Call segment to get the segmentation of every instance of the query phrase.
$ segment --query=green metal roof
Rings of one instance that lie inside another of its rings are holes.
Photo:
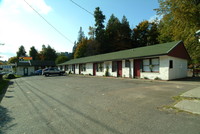
[[[150,46],[142,47],[131,49],[120,51],[109,53],[97,55],[80,58],[74,59],[71,60],[58,65],[68,65],[72,64],[89,63],[96,62],[109,61],[125,59],[133,58],[137,58],[153,56],[164,55],[168,54],[172,49],[180,43],[183,41],[175,41],[173,42],[172,42],[160,44]]]

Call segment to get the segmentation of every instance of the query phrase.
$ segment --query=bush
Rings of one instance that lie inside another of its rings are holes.
[[[163,80],[161,78],[157,77],[153,80]]]
[[[16,78],[14,74],[7,74],[2,77],[5,79],[12,79]]]
[[[109,67],[107,65],[105,75],[107,78],[109,75]]]

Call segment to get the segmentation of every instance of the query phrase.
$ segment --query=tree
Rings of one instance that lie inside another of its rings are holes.
[[[39,54],[40,59],[43,60],[55,61],[57,57],[56,51],[52,48],[51,47],[49,44],[47,47],[44,45],[42,45],[42,50]]]
[[[136,45],[138,46],[136,47],[147,46],[148,31],[149,26],[149,22],[147,21],[143,21],[139,23],[136,27],[136,28],[133,29],[133,40]]]
[[[74,45],[72,49],[72,58],[74,58],[75,50],[76,52],[77,44],[75,40]]]
[[[78,33],[78,43],[82,41],[83,37],[84,39],[85,37],[84,33],[81,26],[80,29]]]
[[[19,48],[17,54],[16,52],[17,56],[18,57],[25,57],[26,56],[26,52],[24,46],[22,44]]]
[[[104,49],[104,52],[111,52],[116,51],[116,48],[118,51],[118,47],[117,49],[118,45],[117,44],[120,39],[119,38],[119,33],[120,35],[119,31],[120,27],[120,22],[118,18],[114,16],[114,15],[113,13],[110,17],[110,19],[108,21],[106,28],[107,45],[107,46],[104,47],[105,51]]]
[[[145,21],[140,22],[136,27],[136,28],[133,29],[133,34],[132,38],[134,46],[139,47],[151,45],[157,44],[158,42],[158,37],[159,35],[157,23],[153,22],[149,22],[145,20]]]
[[[11,64],[11,63],[14,64],[18,62],[18,57],[14,56],[16,57],[12,57],[8,59],[8,63]]]
[[[95,33],[97,41],[101,41],[99,40],[103,37],[102,36],[104,30],[104,26],[105,27],[103,23],[104,23],[105,19],[105,15],[103,15],[103,14],[99,7],[97,7],[94,12],[95,24],[96,28],[95,29]]]
[[[76,50],[74,54],[74,58],[76,58],[85,57],[86,55],[85,56],[87,44],[87,38],[83,38],[81,42],[78,44],[77,43],[77,47]]]
[[[85,56],[90,56],[99,54],[99,49],[100,45],[98,41],[90,39],[88,40],[87,41]]]
[[[55,62],[56,64],[60,64],[65,62],[69,60],[70,59],[66,56],[64,55],[60,55],[56,58]]]
[[[121,50],[129,49],[132,48],[132,42],[131,38],[132,30],[131,31],[129,23],[128,21],[126,17],[127,16],[123,16],[123,18],[122,18],[119,30],[119,38],[118,45],[116,49],[116,51]]]
[[[104,53],[107,51],[103,51],[106,49],[104,49],[106,46],[105,35],[105,31],[104,26],[105,28],[104,23],[105,19],[105,15],[103,15],[103,14],[99,7],[97,7],[94,12],[95,24],[95,40],[99,42],[100,44],[100,53]]]
[[[160,0],[159,3],[159,7],[160,8],[156,9],[158,15],[162,15],[163,17],[161,21],[161,25],[159,28],[160,33],[159,40],[162,42],[166,42],[174,40],[183,40],[184,43],[190,55],[193,59],[200,57],[200,44],[194,36],[195,32],[200,29],[200,1],[198,0]]]
[[[89,25],[89,30],[88,34],[90,37],[89,38],[93,40],[95,39],[95,28],[90,26]]]
[[[32,56],[33,61],[34,60],[38,59],[38,52],[33,45],[30,49],[29,54],[31,58]]]
[[[151,22],[150,24],[149,22],[149,27],[147,41],[147,45],[154,45],[159,43],[158,39],[159,33],[158,28],[158,24],[155,22]]]

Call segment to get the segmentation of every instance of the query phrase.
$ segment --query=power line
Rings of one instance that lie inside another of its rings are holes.
[[[25,0],[23,1],[34,11],[48,24],[57,32],[67,40],[71,43],[73,44],[73,42],[61,32],[49,22],[35,9]]]
[[[77,3],[72,0],[70,0],[70,1],[80,8],[82,9],[91,15],[93,16],[95,15],[83,7],[81,6]]]

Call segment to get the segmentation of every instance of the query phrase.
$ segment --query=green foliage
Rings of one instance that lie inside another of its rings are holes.
[[[78,43],[82,41],[83,37],[84,39],[85,37],[84,33],[81,26],[80,29],[78,33]]]
[[[196,59],[200,57],[200,44],[194,36],[195,32],[200,29],[200,1],[198,0],[159,0],[160,7],[156,10],[158,14],[163,16],[163,17],[160,23],[159,28],[160,33],[159,40],[161,42],[167,42],[175,40],[183,40],[184,43],[192,59]]]
[[[55,61],[57,57],[57,55],[55,49],[51,48],[51,46],[49,45],[46,47],[44,44],[42,47],[42,50],[39,54],[40,59],[43,60]]]
[[[109,67],[107,65],[105,75],[107,77],[110,75],[109,71]]]
[[[18,62],[18,58],[16,57],[12,57],[8,59],[8,63],[11,64],[11,63],[14,64]]]
[[[16,53],[17,55],[17,57],[22,57],[26,56],[26,52],[24,47],[25,46],[21,45]]]
[[[103,14],[99,7],[97,7],[94,12],[95,24],[95,40],[99,42],[100,44],[99,54],[100,53],[105,53],[106,48],[105,50],[106,44],[107,46],[105,39],[106,41],[105,35],[105,31],[104,26],[105,28],[104,23],[105,19],[105,15],[103,15]]]
[[[88,34],[90,37],[89,38],[93,40],[95,39],[95,28],[90,26],[89,25],[89,30]]]
[[[105,25],[104,27],[105,15],[103,15],[103,14],[99,7],[97,7],[94,12],[95,24],[95,32],[96,40],[99,41],[103,38],[101,37],[103,33],[104,29]]]
[[[74,54],[74,58],[78,58],[83,57],[85,56],[87,41],[88,40],[84,38],[83,40],[82,38],[82,40],[77,46],[76,50]]]
[[[55,63],[58,64],[64,63],[65,62],[69,60],[67,56],[61,55],[59,55],[56,59]]]
[[[29,54],[30,58],[31,56],[33,60],[39,59],[38,58],[38,52],[33,45],[30,49]]]
[[[136,27],[136,28],[133,29],[133,38],[134,46],[137,47],[152,45],[157,44],[159,43],[157,38],[158,38],[159,33],[158,31],[158,27],[156,23],[154,22],[143,21],[139,23]]]
[[[14,74],[6,74],[2,77],[5,79],[12,79],[16,78]]]

